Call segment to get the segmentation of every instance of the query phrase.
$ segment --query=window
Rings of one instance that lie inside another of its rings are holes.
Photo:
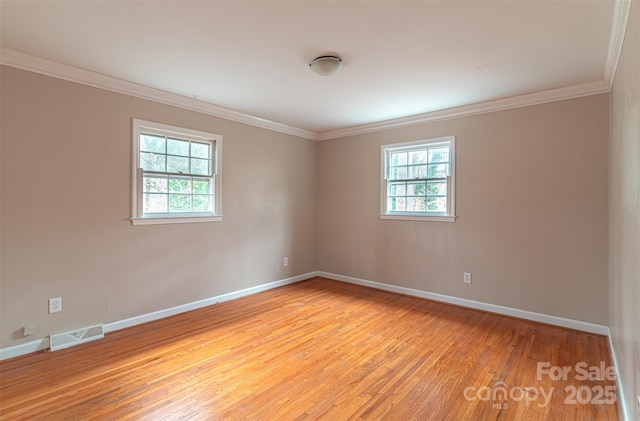
[[[221,221],[221,166],[222,136],[157,123],[134,119],[133,126],[132,225]]]
[[[454,222],[455,215],[455,136],[395,144],[383,145],[381,158],[382,164],[381,191],[381,219],[388,219],[429,220]]]

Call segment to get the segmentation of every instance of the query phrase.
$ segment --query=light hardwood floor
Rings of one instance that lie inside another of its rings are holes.
[[[606,337],[555,327],[323,279],[317,278],[108,334],[105,339],[61,351],[33,354],[0,363],[0,418],[8,420],[150,419],[227,420],[296,420],[313,419],[336,420],[617,420],[616,404],[581,403],[616,385],[608,380],[578,380],[575,365],[583,361],[589,366],[611,365]],[[537,378],[538,363],[572,367],[565,379],[554,381],[547,375]],[[570,403],[572,387],[577,391],[576,403]],[[550,403],[544,402],[551,391]]]

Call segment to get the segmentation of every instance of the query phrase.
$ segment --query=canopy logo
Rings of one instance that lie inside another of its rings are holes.
[[[500,381],[491,386],[486,386],[478,388],[472,387],[465,388],[464,392],[464,396],[467,401],[472,401],[476,400],[485,401],[491,401],[494,409],[504,409],[508,408],[508,402],[511,401],[515,402],[524,401],[527,407],[534,403],[541,407],[546,407],[549,403],[554,391],[553,387],[546,391],[543,387],[508,387],[506,383]]]

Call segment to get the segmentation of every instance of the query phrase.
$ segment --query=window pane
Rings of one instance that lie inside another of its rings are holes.
[[[144,213],[158,213],[167,212],[167,195],[163,194],[148,194],[146,192],[143,196],[143,203],[144,201],[143,210]]]
[[[442,197],[429,197],[425,200],[427,200],[427,210],[433,212],[446,212],[446,198]]]
[[[389,211],[405,211],[406,198],[402,197],[393,197],[388,199],[388,207]]]
[[[389,174],[389,178],[392,180],[399,179],[407,179],[407,167],[392,167],[394,168],[390,168]]]
[[[402,182],[403,183],[391,183],[389,186],[389,193],[388,191],[389,196],[405,196],[406,194],[406,183]]]
[[[193,195],[193,212],[207,212],[211,210],[210,206],[211,200],[211,195]]]
[[[143,180],[143,192],[163,193],[167,192],[167,176],[148,175],[144,175]]]
[[[409,156],[410,164],[418,164],[427,163],[427,150],[420,150],[416,151],[409,152]]]
[[[169,212],[191,212],[191,195],[187,194],[169,194]]]
[[[174,193],[191,193],[191,182],[190,178],[186,177],[171,177],[169,180],[169,192]]]
[[[407,197],[406,211],[411,212],[424,212],[426,208],[426,201],[427,199],[423,197],[409,197],[408,199]]]
[[[140,166],[143,170],[156,171],[165,171],[165,163],[166,155],[159,154],[146,152],[140,152]]]
[[[211,158],[210,151],[210,145],[206,143],[204,143],[192,142],[191,147],[191,155],[192,157],[208,159]]]
[[[445,182],[428,182],[427,185],[427,194],[430,195],[446,195],[447,193],[447,183]]]
[[[409,177],[407,177],[411,179],[422,178],[426,178],[428,173],[427,169],[427,165],[418,165],[420,166],[415,166],[409,167]]]
[[[189,173],[189,158],[172,156],[167,156],[167,171],[175,173]]]
[[[185,156],[189,156],[189,142],[184,140],[173,139],[169,138],[167,141],[167,152],[168,154]]]
[[[191,159],[191,174],[209,175],[211,174],[209,162],[209,160],[201,159]]]
[[[407,183],[407,196],[424,196],[426,191],[425,185],[424,181],[420,183]]]
[[[193,193],[196,194],[209,194],[211,193],[210,182],[209,180],[198,179],[194,179],[193,182]]]
[[[145,134],[140,134],[140,150],[142,151],[162,153],[163,155],[165,152],[165,138],[163,137],[149,135]]]
[[[448,162],[449,160],[449,150],[448,146],[443,148],[431,149],[429,151],[429,163],[442,162]]]
[[[391,152],[389,165],[394,166],[399,166],[406,165],[407,163],[407,153],[405,152],[400,152],[398,153],[392,153]]]
[[[428,166],[428,177],[431,178],[445,177],[449,175],[449,164],[434,164]]]

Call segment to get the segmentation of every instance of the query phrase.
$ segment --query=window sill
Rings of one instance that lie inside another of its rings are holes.
[[[222,222],[222,215],[217,215],[215,216],[191,216],[169,217],[150,217],[134,218],[130,218],[132,225],[144,225],[167,224],[195,223],[218,222]]]
[[[435,216],[423,215],[408,214],[404,215],[396,214],[381,214],[379,219],[400,220],[419,221],[442,222],[455,222],[457,216],[453,216],[439,215]]]

